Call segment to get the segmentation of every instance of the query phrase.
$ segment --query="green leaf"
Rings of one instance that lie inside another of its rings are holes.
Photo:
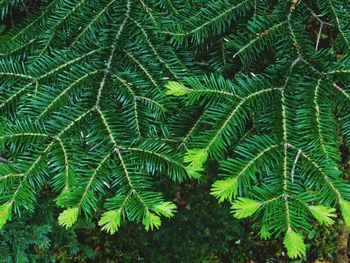
[[[186,169],[188,176],[192,179],[201,179],[203,177],[201,173],[199,173],[203,171],[203,169],[192,169],[188,167],[186,167]]]
[[[148,211],[147,212],[143,220],[143,224],[145,227],[146,231],[153,230],[154,228],[159,229],[161,222],[160,217]]]
[[[247,198],[240,197],[231,205],[232,212],[236,218],[240,219],[248,217],[252,215],[258,210],[261,205],[261,203],[257,201]]]
[[[113,234],[118,231],[119,228],[121,224],[121,209],[117,209],[119,210],[113,210],[105,212],[102,216],[98,223],[99,226],[103,226],[102,229],[103,230],[110,234]]]
[[[186,169],[187,173],[189,177],[194,179],[198,179],[202,178],[202,176],[200,172],[204,171],[203,167],[208,157],[208,154],[206,149],[191,149],[193,150],[188,150],[188,151],[184,157],[184,163],[187,164]]]
[[[219,203],[225,201],[223,200],[228,199],[230,202],[232,199],[232,197],[236,197],[238,193],[238,179],[236,178],[228,178],[230,179],[218,180],[212,185],[211,191],[211,195],[212,195],[219,199]]]
[[[263,225],[259,233],[260,237],[260,238],[265,240],[270,238],[271,236],[271,234],[268,229],[265,225]]]
[[[164,216],[168,218],[173,217],[177,207],[174,203],[170,202],[162,202],[154,207],[153,209],[156,213]]]
[[[188,167],[195,169],[195,170],[199,169],[199,170],[203,168],[203,166],[206,161],[208,157],[208,153],[206,149],[191,149],[193,150],[188,150],[184,158],[184,163],[188,163]]]
[[[320,224],[327,226],[331,225],[335,222],[333,221],[335,220],[331,219],[336,217],[335,211],[337,211],[333,208],[327,207],[322,205],[318,205],[316,206],[309,206],[309,209],[311,213]]]
[[[77,221],[79,213],[79,208],[77,207],[74,208],[69,208],[65,210],[59,215],[58,220],[59,224],[62,226],[66,227],[67,230],[69,228]]]
[[[164,94],[177,96],[182,96],[187,94],[190,93],[191,90],[181,83],[173,81],[169,81],[165,86],[168,90]]]
[[[350,202],[342,199],[340,202],[340,209],[345,222],[348,228],[350,229]]]
[[[0,229],[2,229],[5,224],[6,224],[8,220],[11,220],[11,212],[12,206],[9,204],[4,204],[0,206]]]
[[[287,231],[285,236],[284,239],[284,244],[287,250],[287,253],[290,258],[293,258],[302,257],[306,255],[306,248],[305,244],[303,240],[304,239],[302,235],[290,229],[290,230]]]

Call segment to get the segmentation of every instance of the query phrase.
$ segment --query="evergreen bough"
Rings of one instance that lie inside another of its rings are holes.
[[[14,214],[19,215],[25,210],[34,211],[37,195],[48,190],[56,195],[56,204],[64,209],[58,219],[61,226],[70,227],[82,216],[90,217],[103,211],[98,225],[113,235],[125,220],[142,222],[147,230],[159,228],[162,216],[173,217],[176,205],[164,199],[154,183],[164,176],[177,183],[190,179],[205,180],[206,159],[217,160],[221,177],[212,185],[212,194],[221,202],[229,200],[234,218],[253,217],[255,227],[263,239],[282,236],[290,258],[305,256],[304,233],[310,230],[315,220],[326,226],[333,225],[338,207],[346,223],[350,227],[350,185],[342,176],[340,146],[350,144],[350,0],[297,0],[240,0],[220,1],[186,0],[126,0],[52,0],[42,2],[36,11],[0,37],[0,108],[1,112],[0,225],[4,225]],[[11,8],[26,5],[28,1],[5,1],[1,1],[1,16],[6,17]]]

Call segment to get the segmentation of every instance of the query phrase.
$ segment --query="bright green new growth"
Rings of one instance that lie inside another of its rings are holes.
[[[157,214],[162,215],[168,218],[173,217],[176,210],[176,205],[170,202],[162,202],[164,203],[157,204],[153,209]]]
[[[207,150],[203,149],[192,149],[187,152],[184,158],[184,162],[186,165],[187,163],[189,168],[198,169],[203,169],[203,166],[207,159],[208,155]]]
[[[190,92],[188,88],[187,88],[181,83],[173,81],[169,81],[165,86],[165,88],[168,90],[164,93],[167,95],[182,96],[187,94]]]
[[[333,224],[334,222],[334,218],[336,217],[335,208],[331,208],[320,205],[316,206],[309,206],[310,211],[315,218],[320,224],[328,226]]]
[[[302,235],[292,230],[287,230],[286,234],[284,238],[284,245],[286,246],[288,255],[291,258],[296,258],[305,255],[306,249],[305,243],[304,243]]]
[[[160,227],[161,223],[160,217],[148,211],[147,211],[146,215],[143,220],[143,223],[145,226],[146,231],[153,230],[154,228],[157,229]]]
[[[284,235],[284,243],[290,258],[304,257],[306,252],[302,233],[311,230],[315,220],[326,227],[336,221],[335,212],[339,208],[346,223],[350,227],[350,185],[342,176],[340,146],[350,144],[350,45],[350,0],[310,0],[300,1],[236,0],[150,1],[108,0],[95,1],[75,0],[50,0],[41,2],[41,6],[22,23],[0,35],[0,154],[3,160],[0,166],[0,227],[23,209],[34,211],[37,195],[45,191],[55,193],[57,206],[63,209],[58,219],[61,226],[70,227],[81,217],[92,218],[95,213],[103,214],[98,223],[101,228],[111,234],[116,233],[123,221],[141,222],[147,231],[160,228],[162,217],[173,217],[176,205],[165,200],[156,185],[165,180],[181,183],[189,179],[203,179],[218,167],[219,177],[213,184],[211,193],[219,202],[230,201],[235,218],[252,217],[253,227],[263,239]],[[24,1],[5,1],[0,4],[2,16],[6,16],[10,7]]]
[[[232,198],[236,198],[238,194],[238,186],[239,186],[237,178],[228,178],[230,179],[218,180],[213,184],[211,191],[211,194],[215,197],[219,199],[219,202],[222,202],[226,200],[232,201]]]
[[[79,208],[69,208],[65,210],[59,215],[58,220],[59,224],[68,228],[72,227],[75,222],[77,221],[79,214]]]
[[[104,230],[111,234],[113,234],[117,231],[121,224],[121,211],[120,209],[118,210],[114,210],[105,212],[98,223],[99,226],[102,226],[102,230]]]
[[[350,202],[345,200],[341,200],[340,205],[340,209],[346,224],[348,227],[349,229],[350,227]]]
[[[232,212],[236,218],[241,219],[246,218],[253,215],[260,207],[262,205],[261,203],[251,199],[247,198],[240,197],[235,201],[234,201],[231,207],[232,211]]]
[[[7,221],[11,220],[11,205],[9,204],[4,204],[0,206],[0,228],[2,228],[7,222]]]
[[[188,151],[184,157],[183,161],[186,166],[186,170],[188,174],[189,177],[193,179],[201,179],[202,177],[203,176],[199,173],[205,170],[204,165],[208,157],[208,153],[207,153],[206,149],[193,149]]]

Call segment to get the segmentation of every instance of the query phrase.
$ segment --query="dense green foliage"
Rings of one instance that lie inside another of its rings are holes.
[[[95,256],[95,250],[91,247],[79,242],[77,232],[90,230],[94,228],[94,224],[84,221],[78,222],[75,228],[63,231],[57,222],[54,212],[49,204],[38,206],[34,215],[26,213],[23,218],[17,219],[7,225],[4,229],[0,230],[0,235],[1,239],[0,246],[1,257],[0,262],[5,263],[48,262],[67,262],[72,261],[77,262],[81,259],[84,259],[79,262],[86,262],[90,260]]]
[[[98,222],[103,230],[113,235],[125,221],[141,222],[147,231],[161,227],[161,217],[172,217],[177,206],[163,197],[158,182],[167,178],[177,184],[190,179],[206,183],[209,159],[216,161],[222,178],[213,183],[211,194],[221,202],[230,201],[233,216],[239,219],[250,217],[262,239],[281,237],[290,258],[304,257],[306,252],[304,234],[310,232],[314,220],[325,226],[333,225],[337,208],[350,227],[350,186],[342,177],[339,147],[350,143],[350,0],[278,1],[259,0],[205,1],[201,0],[151,1],[112,0],[104,1],[53,0],[40,2],[40,7],[16,26],[2,34],[0,40],[0,108],[1,112],[0,221],[1,227],[13,217],[22,215],[25,211],[34,212],[38,193],[51,192],[58,207],[63,209],[58,218],[59,224],[69,229],[81,218],[91,218],[103,212]],[[1,16],[6,17],[9,9],[27,3],[22,1],[2,1]]]

